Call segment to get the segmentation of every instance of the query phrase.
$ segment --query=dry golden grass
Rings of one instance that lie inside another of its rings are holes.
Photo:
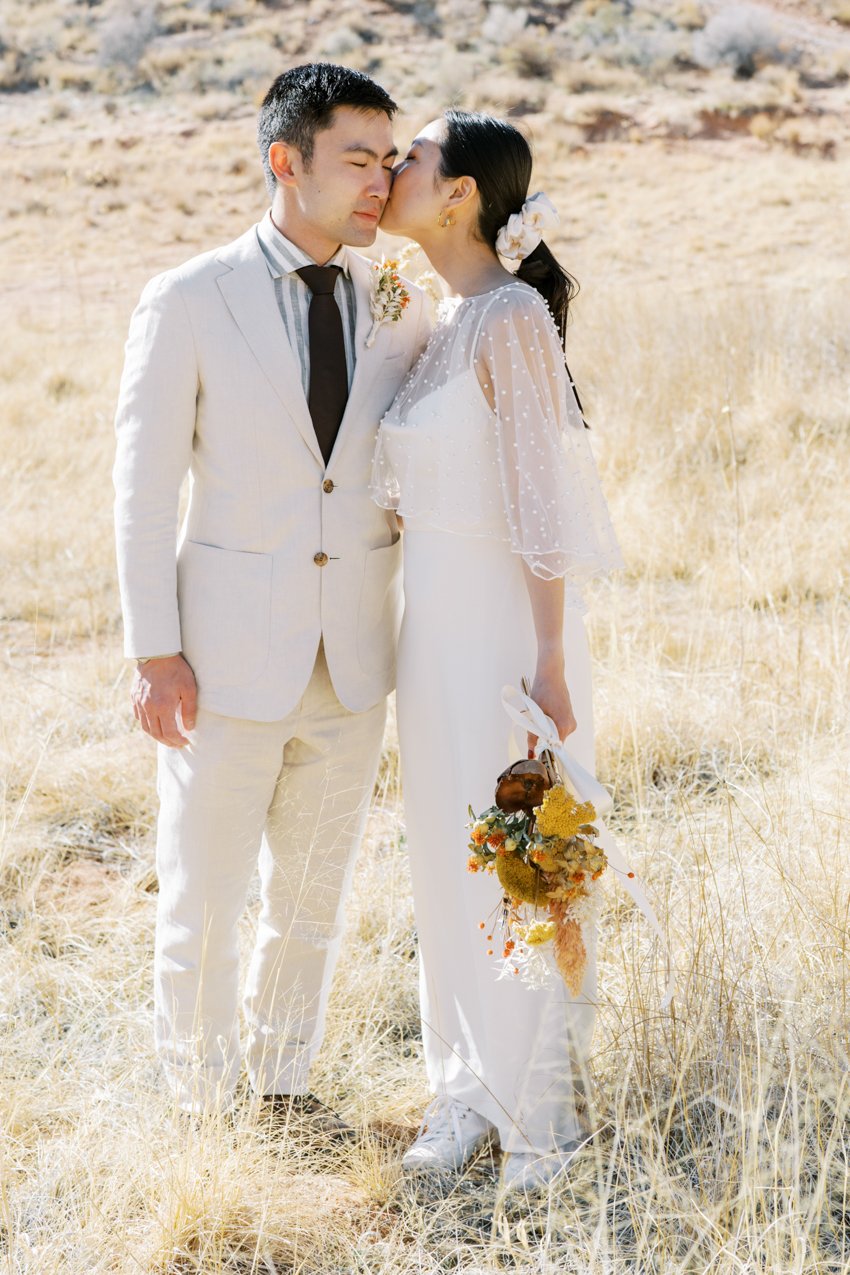
[[[315,1088],[362,1128],[362,1140],[344,1155],[289,1138],[272,1144],[247,1107],[237,1125],[180,1126],[161,1085],[151,1040],[153,754],[129,715],[111,542],[111,419],[129,310],[148,275],[240,232],[264,207],[248,103],[219,96],[194,103],[31,99],[9,113],[9,144],[0,157],[4,293],[15,313],[2,346],[0,776],[5,799],[0,854],[0,1269],[52,1275],[313,1272],[659,1272],[670,1275],[850,1272],[847,750],[850,632],[846,589],[850,468],[845,152],[795,154],[751,134],[730,142],[638,139],[586,144],[556,111],[534,120],[541,180],[565,215],[560,250],[581,281],[570,365],[585,392],[605,482],[629,564],[624,578],[593,592],[600,775],[617,789],[619,827],[664,916],[681,981],[672,1014],[657,1011],[658,964],[645,927],[624,899],[613,897],[602,927],[601,1008],[593,1061],[593,1140],[549,1205],[526,1216],[497,1210],[492,1169],[483,1162],[445,1199],[415,1198],[400,1185],[398,1163],[426,1099],[418,1029],[415,951],[392,730],[353,903]],[[435,110],[434,88],[398,128],[401,138]]]

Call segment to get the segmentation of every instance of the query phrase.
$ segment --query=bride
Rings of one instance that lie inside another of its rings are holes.
[[[379,505],[396,510],[404,527],[404,616],[399,645],[397,704],[407,829],[421,963],[421,1006],[425,1060],[434,1098],[402,1166],[409,1172],[458,1172],[491,1137],[500,1141],[507,1189],[545,1188],[584,1136],[581,1093],[594,1022],[595,950],[591,941],[582,995],[573,999],[562,982],[542,988],[502,977],[479,924],[498,908],[501,891],[495,878],[471,876],[466,872],[468,804],[480,811],[492,803],[495,778],[510,759],[510,724],[501,704],[501,688],[533,670],[532,694],[584,767],[594,769],[590,674],[580,583],[622,564],[564,358],[563,341],[573,282],[542,241],[541,232],[558,219],[545,195],[528,197],[532,158],[527,142],[512,124],[451,109],[421,132],[397,167],[381,229],[415,240],[460,301],[434,334],[381,425],[374,462],[372,495]],[[515,275],[502,266],[499,256],[520,261]]]

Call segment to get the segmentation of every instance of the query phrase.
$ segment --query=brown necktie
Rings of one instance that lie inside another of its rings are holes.
[[[311,290],[308,324],[310,368],[308,404],[319,446],[326,464],[330,458],[348,398],[348,379],[341,314],[333,293],[340,266],[313,266],[301,267],[297,272]]]

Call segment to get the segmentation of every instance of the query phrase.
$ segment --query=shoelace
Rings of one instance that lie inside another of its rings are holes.
[[[461,1145],[460,1121],[466,1118],[471,1108],[452,1098],[442,1096],[434,1099],[425,1111],[417,1139],[426,1143],[444,1136],[445,1120],[450,1120],[452,1129],[457,1145]]]

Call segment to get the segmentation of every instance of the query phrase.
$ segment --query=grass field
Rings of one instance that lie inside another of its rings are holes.
[[[128,316],[144,280],[157,271],[235,236],[264,211],[250,98],[35,93],[4,100],[2,288],[9,315],[0,352],[0,564],[0,782],[4,794],[0,874],[0,1270],[48,1275],[315,1272],[658,1272],[662,1275],[850,1272],[850,1079],[848,782],[850,451],[847,225],[850,153],[839,127],[825,149],[823,112],[799,144],[755,130],[701,137],[654,134],[644,105],[615,86],[590,92],[591,116],[616,105],[636,123],[595,141],[562,114],[557,93],[527,121],[537,143],[539,180],[563,213],[559,252],[581,282],[569,362],[582,388],[628,571],[592,593],[599,774],[617,794],[617,828],[652,892],[680,973],[673,1012],[658,1012],[659,967],[646,927],[625,900],[612,895],[603,922],[592,1114],[595,1135],[562,1188],[536,1214],[501,1214],[486,1162],[444,1199],[414,1197],[400,1183],[398,1165],[427,1099],[419,1038],[413,932],[394,735],[390,732],[314,1087],[363,1130],[359,1145],[344,1154],[289,1138],[270,1143],[249,1111],[235,1127],[179,1125],[161,1084],[151,1042],[154,756],[129,714],[111,534],[111,422]],[[397,128],[402,140],[435,111],[435,86],[411,101]],[[758,96],[767,81],[728,78],[700,91]],[[686,93],[659,84],[666,119]]]

